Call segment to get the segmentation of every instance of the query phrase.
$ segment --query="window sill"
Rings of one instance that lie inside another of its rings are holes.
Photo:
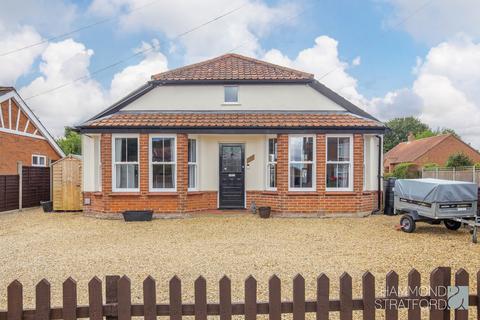
[[[278,191],[276,190],[264,190],[266,191],[262,191],[261,194],[264,195],[278,195]]]
[[[328,190],[325,192],[325,196],[350,196],[357,195],[357,193],[353,191],[340,191]]]
[[[317,191],[293,191],[291,190],[287,192],[287,196],[316,196],[318,195]]]
[[[220,105],[225,106],[241,106],[241,103],[234,102],[228,103],[230,102],[225,102]]]
[[[110,193],[107,195],[112,196],[139,196],[141,195],[140,191],[128,192],[116,191],[114,191]]]
[[[199,195],[207,193],[205,192],[207,191],[192,190],[188,190],[187,193],[189,195]]]
[[[178,196],[178,192],[174,191],[164,191],[166,192],[158,191],[151,191],[146,194],[148,196]]]

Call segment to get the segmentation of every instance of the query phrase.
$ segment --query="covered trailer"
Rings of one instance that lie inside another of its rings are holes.
[[[473,226],[476,238],[476,229],[479,221],[477,213],[478,189],[477,184],[468,182],[433,179],[400,179],[395,182],[394,197],[394,206],[397,213],[404,214],[400,220],[401,224],[402,230],[406,232],[413,232],[415,229],[415,222],[419,221],[437,224],[443,222],[448,229],[453,230],[457,230],[464,223]]]

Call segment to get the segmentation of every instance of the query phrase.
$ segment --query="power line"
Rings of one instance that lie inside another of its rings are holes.
[[[34,43],[6,52],[0,53],[0,57],[6,56],[11,54],[41,45],[48,42],[60,39],[79,32],[99,25],[112,21],[119,19],[121,15],[116,15],[115,17],[103,19],[95,22],[91,24],[85,25],[62,34],[57,35],[43,40],[38,42]],[[127,15],[145,8],[159,1],[160,0],[156,0],[148,3],[142,6],[140,6],[129,11]]]
[[[122,64],[140,55],[150,51],[156,47],[150,45],[150,47],[140,50],[133,54],[125,58],[103,67],[95,70],[88,75],[77,78],[71,81],[52,88],[31,96],[23,99],[28,100],[63,88],[73,84],[79,81],[94,78],[94,75]],[[174,41],[191,33],[203,27],[221,19],[243,8],[247,3],[242,4],[242,5],[224,13],[212,19],[192,28],[181,33],[174,37],[171,41]]]
[[[402,19],[397,23],[392,26],[392,28],[396,28],[404,23],[410,19],[429,5],[433,2],[433,0],[429,0],[425,2],[415,10],[413,11],[407,16]],[[339,69],[343,67],[342,66],[338,66],[325,73],[316,80],[320,80],[328,76]]]

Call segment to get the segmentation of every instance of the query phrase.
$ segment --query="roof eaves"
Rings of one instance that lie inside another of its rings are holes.
[[[349,101],[331,89],[327,87],[321,83],[317,80],[312,80],[309,84],[312,88],[316,90],[325,96],[339,105],[343,107],[348,111],[352,113],[381,123],[381,121],[371,115]]]

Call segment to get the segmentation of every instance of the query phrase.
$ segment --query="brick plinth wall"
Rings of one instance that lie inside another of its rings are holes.
[[[343,192],[326,191],[325,185],[326,159],[326,138],[324,134],[316,134],[316,191],[300,192],[288,190],[288,134],[279,134],[278,139],[277,178],[277,191],[246,190],[246,209],[255,201],[256,206],[270,206],[275,213],[294,213],[324,215],[343,213],[351,214],[368,213],[376,209],[377,203],[377,192],[369,192],[363,191],[363,135],[355,134],[353,139],[354,147],[354,164],[353,191]],[[112,193],[111,147],[112,135],[103,133],[101,139],[102,181],[102,192],[84,192],[84,198],[90,198],[91,205],[85,205],[84,210],[89,213],[118,213],[128,210],[152,210],[156,213],[180,213],[200,211],[217,208],[217,191],[200,191],[188,192],[188,136],[184,134],[177,134],[177,192],[159,193],[149,193],[148,134],[140,134],[140,191],[133,193]]]

